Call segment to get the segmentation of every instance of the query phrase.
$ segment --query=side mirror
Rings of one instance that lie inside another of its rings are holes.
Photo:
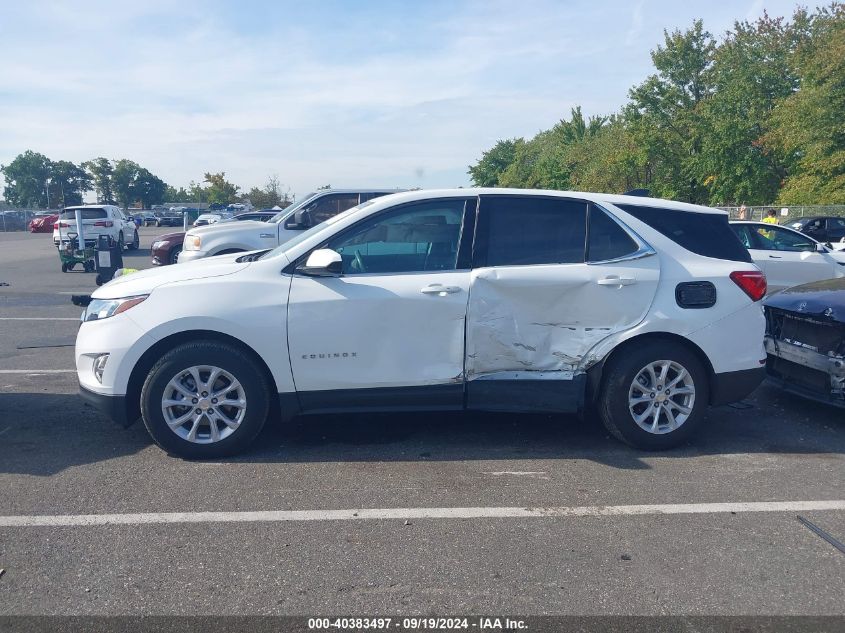
[[[331,249],[319,249],[312,252],[309,256],[304,266],[299,267],[299,272],[308,276],[321,277],[339,277],[342,273],[342,259],[340,254]]]
[[[828,246],[831,250],[833,246],[829,244],[815,243],[815,252],[821,253],[825,253],[828,252]]]

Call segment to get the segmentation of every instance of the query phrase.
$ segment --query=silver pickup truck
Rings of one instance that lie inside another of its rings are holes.
[[[281,211],[267,222],[253,221],[218,223],[191,229],[185,235],[183,249],[178,258],[179,264],[217,255],[274,248],[301,232],[367,200],[399,192],[400,189],[326,189],[310,194],[297,203]]]

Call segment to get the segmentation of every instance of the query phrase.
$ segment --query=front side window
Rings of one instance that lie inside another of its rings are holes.
[[[776,226],[772,226],[758,229],[756,237],[758,248],[763,250],[778,251],[801,252],[814,250],[815,246],[813,242],[805,236]]]
[[[340,253],[343,261],[342,274],[383,273],[394,273],[455,270],[465,201],[461,199],[443,199],[412,205],[365,220],[348,231],[329,241],[325,247]]]
[[[478,231],[484,233],[486,224],[487,261],[478,263],[488,266],[508,266],[546,264],[584,263],[585,257],[587,203],[559,198],[545,198],[530,196],[483,196],[481,206],[481,223]]]

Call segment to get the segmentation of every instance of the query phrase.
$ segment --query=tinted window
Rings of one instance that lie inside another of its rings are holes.
[[[341,254],[344,274],[379,273],[395,273],[442,270],[454,270],[456,266],[459,239],[465,201],[444,199],[414,205],[368,219],[328,243],[327,247]]]
[[[689,251],[707,257],[736,261],[751,262],[750,256],[728,224],[727,214],[715,213],[700,213],[664,208],[625,204],[619,204],[618,207],[640,220]]]
[[[551,198],[508,196],[482,196],[481,208],[483,222],[486,226],[487,245],[486,266],[524,265],[560,263],[584,263],[585,248],[587,203]]]
[[[360,201],[363,202],[390,194],[387,192],[371,192],[369,193],[362,193],[360,196]]]
[[[838,218],[830,218],[828,221],[828,228],[840,229],[845,228],[845,220]]]
[[[81,210],[83,220],[107,218],[107,213],[105,209],[97,208],[86,208]],[[74,220],[77,209],[67,209],[62,211],[61,215],[61,219],[70,220]]]
[[[357,192],[356,194],[336,194],[324,196],[316,200],[306,207],[310,222],[309,227],[318,224],[346,210],[355,206],[359,203]]]
[[[638,250],[638,245],[618,224],[599,208],[592,206],[590,210],[589,217],[588,248],[587,261],[602,261],[614,259],[630,255]]]
[[[815,249],[815,243],[802,234],[778,227],[774,226],[758,226],[754,236],[756,243],[756,248],[764,250],[797,252],[812,251]]]

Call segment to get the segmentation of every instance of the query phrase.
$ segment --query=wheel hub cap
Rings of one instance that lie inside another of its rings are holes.
[[[692,376],[679,362],[668,360],[659,360],[648,364],[637,373],[629,389],[629,411],[636,424],[645,431],[654,434],[662,434],[671,433],[684,424],[691,414],[695,403],[696,391]]]
[[[185,441],[202,444],[218,442],[230,436],[238,429],[244,418],[247,405],[245,391],[234,375],[221,368],[213,366],[192,366],[176,374],[168,383],[163,393],[161,405],[165,421],[170,429]]]

